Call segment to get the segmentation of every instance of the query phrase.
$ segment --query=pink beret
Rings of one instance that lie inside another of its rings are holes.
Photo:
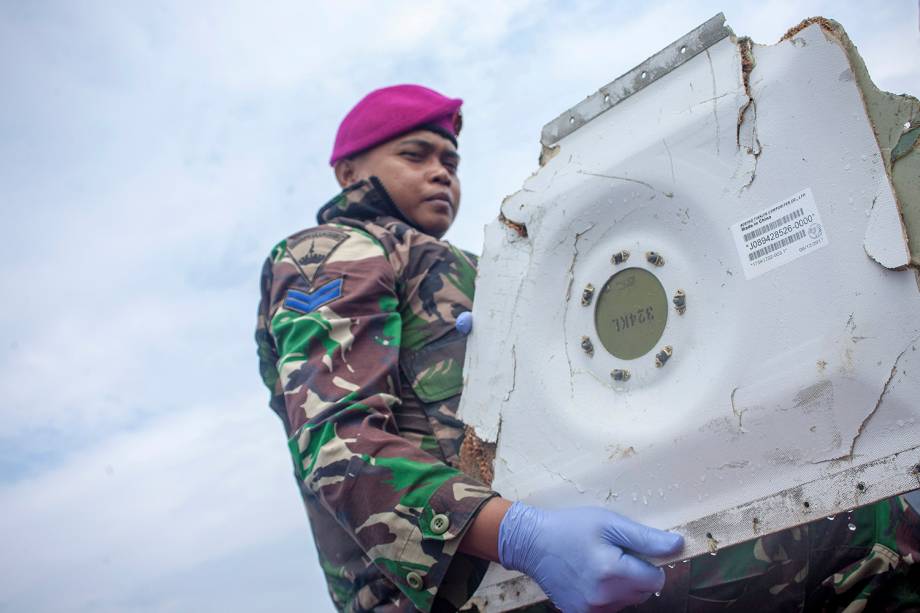
[[[330,162],[332,166],[339,160],[382,143],[418,127],[428,126],[437,128],[453,139],[458,135],[461,126],[459,110],[462,103],[462,99],[448,98],[433,90],[419,85],[405,84],[378,89],[370,93],[357,103],[342,121],[338,129]]]

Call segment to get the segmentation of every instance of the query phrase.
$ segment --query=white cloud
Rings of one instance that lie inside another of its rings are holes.
[[[293,478],[280,422],[273,418],[262,397],[241,399],[234,405],[197,407],[156,421],[139,431],[121,433],[33,479],[0,488],[0,502],[5,512],[0,529],[4,578],[0,585],[0,603],[12,610],[49,611],[78,611],[93,602],[96,610],[158,582],[266,543],[295,543],[298,547],[282,547],[298,557],[276,562],[297,565],[299,561],[316,559]],[[326,593],[317,569],[304,575],[312,591]],[[53,576],[54,590],[46,583]]]

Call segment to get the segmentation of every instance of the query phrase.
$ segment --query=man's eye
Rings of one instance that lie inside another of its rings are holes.
[[[417,152],[409,151],[405,151],[400,154],[404,157],[411,160],[418,160],[422,158],[421,154]]]

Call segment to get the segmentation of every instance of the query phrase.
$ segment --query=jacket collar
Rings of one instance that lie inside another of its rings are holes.
[[[420,230],[417,226],[408,220],[395,205],[381,182],[375,175],[367,180],[363,180],[346,187],[343,191],[321,207],[317,214],[317,224],[323,224],[331,222],[341,217],[363,221],[369,221],[383,217],[392,218]]]

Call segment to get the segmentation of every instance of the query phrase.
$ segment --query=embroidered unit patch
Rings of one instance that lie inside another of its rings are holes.
[[[293,289],[287,291],[283,305],[285,308],[306,314],[312,312],[342,295],[343,278],[338,278],[310,292]]]
[[[296,243],[288,245],[288,250],[299,268],[304,278],[311,286],[325,261],[341,243],[347,239],[348,235],[344,232],[332,229],[321,228],[310,231],[303,235]]]

